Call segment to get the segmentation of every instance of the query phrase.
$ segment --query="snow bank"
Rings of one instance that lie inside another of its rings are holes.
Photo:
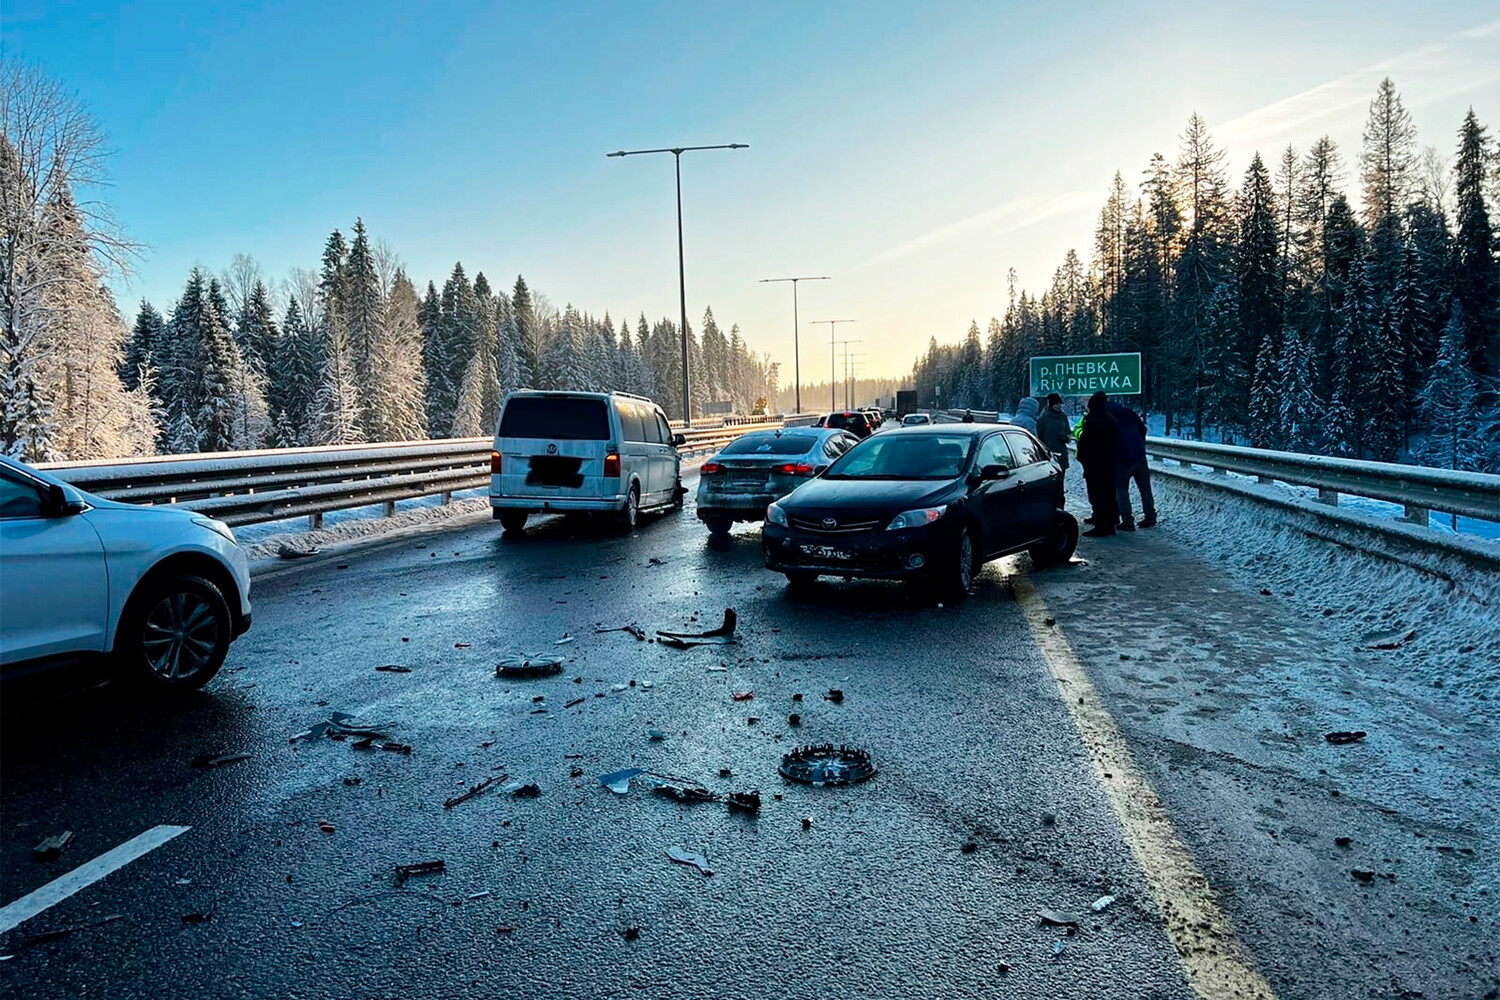
[[[292,521],[271,522],[267,525],[282,528],[280,533],[258,534],[253,538],[246,537],[247,532],[237,530],[236,534],[248,559],[253,563],[259,560],[278,558],[283,544],[302,551],[314,547],[322,548],[340,543],[379,536],[418,525],[488,516],[489,502],[487,495],[455,500],[447,505],[427,504],[401,509],[391,518],[379,516],[380,506],[369,507],[341,513],[358,514],[316,531],[286,531]],[[306,523],[306,518],[298,518],[296,523]]]

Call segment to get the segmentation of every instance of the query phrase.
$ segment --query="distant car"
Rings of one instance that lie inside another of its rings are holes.
[[[823,422],[820,426],[845,430],[857,437],[862,439],[867,437],[874,431],[867,416],[863,412],[857,411],[837,411],[829,413],[823,418]]]
[[[131,505],[96,497],[21,463],[0,457],[0,670],[6,679],[109,654],[125,678],[162,689],[195,690],[208,682],[221,667],[232,641],[251,626],[248,563],[230,528],[218,520],[172,505]]]
[[[648,398],[620,392],[553,392],[518,390],[506,395],[498,421],[491,456],[490,500],[493,514],[508,534],[523,531],[530,514],[544,512],[592,512],[613,515],[624,530],[633,530],[643,509],[679,509],[683,503],[678,448],[686,439],[672,431],[662,410]]]
[[[865,408],[862,411],[866,416],[872,430],[876,430],[880,427],[884,420],[883,416],[877,408]]]
[[[931,425],[933,422],[929,414],[922,413],[911,413],[902,418],[900,426],[907,427]]]
[[[1076,547],[1079,527],[1073,516],[1057,507],[1059,468],[1043,445],[1023,429],[987,424],[897,428],[864,441],[836,461],[823,475],[769,506],[762,535],[766,567],[785,574],[793,586],[807,585],[821,575],[911,579],[930,582],[935,593],[948,600],[962,600],[984,561],[1026,550],[1038,566],[1067,561]]]
[[[857,438],[844,431],[808,427],[750,432],[736,439],[701,466],[697,500],[697,515],[715,536],[727,533],[734,521],[758,521],[764,518],[767,505],[822,473],[834,461],[859,442]]]

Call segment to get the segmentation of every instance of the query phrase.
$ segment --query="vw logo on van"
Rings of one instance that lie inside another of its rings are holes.
[[[831,517],[822,519],[822,526],[826,529],[832,529],[838,526],[837,520]]]
[[[554,442],[547,445],[547,450],[548,454],[557,454],[557,446]]]

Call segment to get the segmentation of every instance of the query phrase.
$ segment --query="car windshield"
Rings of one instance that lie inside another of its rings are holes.
[[[506,403],[497,436],[503,438],[570,440],[603,440],[611,436],[605,401],[597,398],[516,396]]]
[[[968,455],[971,439],[968,435],[915,435],[874,435],[851,450],[831,466],[824,479],[955,479],[960,473]]]
[[[806,453],[816,445],[819,439],[818,435],[802,434],[778,434],[774,432],[760,432],[747,434],[730,443],[720,452],[720,456],[797,455]]]

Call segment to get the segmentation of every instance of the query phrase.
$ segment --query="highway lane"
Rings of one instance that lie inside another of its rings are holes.
[[[494,995],[857,996],[1193,997],[1164,914],[1054,677],[1014,595],[1024,559],[992,566],[962,608],[934,608],[887,584],[830,582],[797,599],[760,566],[757,530],[745,525],[717,549],[691,514],[650,520],[630,538],[558,518],[513,541],[491,524],[464,527],[257,581],[256,623],[209,692],[178,705],[143,704],[112,689],[7,696],[0,799],[0,904],[160,823],[192,829],[8,934],[0,976],[12,996],[327,996],[449,996],[472,985]],[[1300,859],[1279,859],[1253,824],[1230,823],[1221,811],[1280,790],[1243,784],[1214,743],[1232,723],[1166,752],[1129,686],[1094,612],[1100,587],[1127,588],[1122,566],[1147,554],[1145,535],[1114,549],[1087,548],[1087,563],[1031,576],[1171,815],[1280,997],[1385,995],[1405,961],[1430,996],[1477,996],[1458,977],[1493,975],[1493,924],[1431,918],[1388,969],[1371,967],[1367,950],[1383,942],[1379,915],[1340,908],[1339,936],[1355,953],[1341,960],[1285,905]],[[812,789],[777,777],[779,755],[798,742],[846,742],[871,750],[881,774],[851,789]],[[657,798],[638,783],[625,797],[599,787],[596,775],[630,766],[683,776],[720,791],[759,788],[765,804],[757,817]],[[338,741],[287,742],[332,710],[397,723],[391,734],[413,753],[362,752]],[[595,626],[712,627],[728,606],[741,616],[737,645],[679,651]],[[569,657],[562,677],[523,682],[498,681],[492,667],[506,653],[554,650]],[[443,800],[497,773],[540,786],[539,799],[487,794],[445,811]],[[63,828],[78,834],[58,863],[34,863],[31,846]],[[394,865],[444,858],[447,872],[394,884]],[[251,759],[208,771],[187,766],[196,754],[247,751]],[[28,936],[117,914],[120,920],[37,945]],[[1042,908],[1085,914],[1077,934],[1039,924]],[[673,845],[707,855],[712,878],[667,860]],[[1203,568],[1207,582],[1233,594],[1234,581]],[[1254,837],[1256,871],[1235,865]],[[1108,893],[1118,900],[1096,917],[1088,903]],[[1374,820],[1355,814],[1345,826],[1360,835]]]

